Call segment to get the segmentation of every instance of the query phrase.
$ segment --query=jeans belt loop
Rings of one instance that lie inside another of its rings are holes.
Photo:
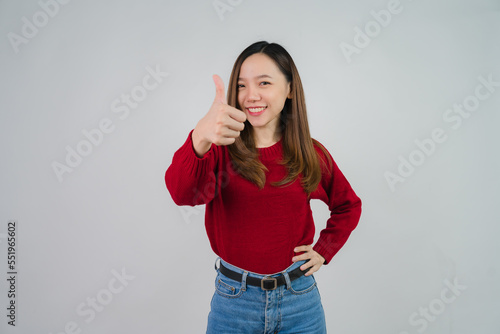
[[[248,272],[246,271],[244,271],[244,273],[242,275],[241,287],[243,291],[246,291],[247,287],[247,285],[246,281],[248,276]]]
[[[291,279],[287,271],[285,270],[281,273],[285,279],[285,283],[287,291],[290,287],[291,289]]]

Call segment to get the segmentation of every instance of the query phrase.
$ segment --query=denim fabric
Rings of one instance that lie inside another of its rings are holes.
[[[242,282],[235,281],[221,274],[219,268],[215,267],[217,273],[215,281],[215,291],[211,301],[211,308],[208,318],[207,334],[240,333],[258,333],[262,334],[275,333],[294,333],[321,334],[326,333],[326,323],[320,295],[314,275],[308,276],[303,276],[291,282],[288,273],[303,264],[304,260],[296,262],[282,272],[270,275],[263,275],[243,270],[226,262],[219,257],[220,261],[225,267],[243,275]],[[276,277],[281,275],[285,276],[286,284],[274,290],[265,291],[259,287],[246,284],[246,278],[250,276],[261,278],[266,276]]]

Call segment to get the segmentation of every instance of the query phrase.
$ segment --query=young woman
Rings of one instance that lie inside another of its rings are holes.
[[[175,203],[179,205],[195,205],[206,204],[205,226],[212,249],[217,255],[215,289],[208,318],[207,333],[326,333],[326,323],[320,295],[313,273],[329,262],[345,243],[353,229],[357,226],[361,212],[361,202],[327,150],[310,136],[303,89],[299,75],[292,58],[283,47],[275,43],[257,42],[245,49],[236,60],[230,77],[227,101],[221,77],[214,75],[216,91],[215,99],[209,111],[189,134],[185,143],[177,151],[165,175],[166,185]],[[320,199],[328,205],[331,215],[314,246],[315,227],[310,206],[310,199]]]

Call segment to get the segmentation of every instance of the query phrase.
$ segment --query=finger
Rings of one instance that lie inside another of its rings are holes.
[[[227,104],[227,101],[225,96],[224,85],[223,80],[216,74],[213,75],[213,80],[215,84],[216,90],[216,95],[214,101],[221,102],[219,103]]]
[[[227,127],[230,129],[237,131],[241,131],[243,130],[245,126],[243,122],[240,122],[231,118],[230,117],[227,121]]]
[[[294,251],[298,253],[298,252],[307,251],[311,249],[311,245],[303,245],[301,246],[295,247]]]
[[[311,268],[308,272],[303,275],[306,276],[310,276],[315,273],[315,272],[319,270],[319,268],[315,269],[316,268]]]
[[[240,135],[240,131],[231,129],[230,128],[226,128],[221,135],[225,138],[235,138],[239,136]]]
[[[308,265],[310,266],[304,265],[299,268],[303,271],[308,271],[303,275],[307,276],[311,275],[313,273],[317,270],[316,267],[317,266]]]
[[[230,108],[229,112],[229,116],[233,119],[239,122],[245,122],[247,118],[245,113],[242,111],[238,109],[234,108]]]
[[[233,144],[235,142],[235,138],[227,137],[221,137],[218,139],[212,142],[218,146],[225,146]]]
[[[295,255],[292,259],[293,262],[295,262],[303,260],[311,259],[311,253],[307,252],[300,255],[296,256]],[[307,262],[310,264],[310,261]]]
[[[307,262],[303,263],[304,264],[300,267],[305,269],[306,268],[318,265],[320,263],[314,258],[310,257],[304,260],[307,260]]]
[[[305,275],[308,276],[312,275],[312,274],[320,269],[321,265],[321,264],[318,263],[313,265],[309,265],[308,266],[309,262],[300,267],[302,271],[306,271],[308,267],[309,268],[310,268]]]

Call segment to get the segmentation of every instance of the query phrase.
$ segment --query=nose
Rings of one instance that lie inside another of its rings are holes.
[[[247,90],[248,94],[247,95],[247,100],[252,101],[256,101],[260,99],[260,96],[257,88],[252,86],[249,86]]]

